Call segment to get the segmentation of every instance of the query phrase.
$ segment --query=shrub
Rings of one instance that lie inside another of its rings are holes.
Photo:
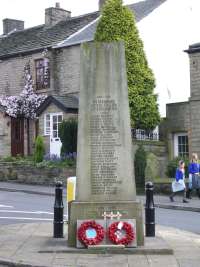
[[[151,153],[147,153],[146,161],[145,178],[146,181],[150,181],[154,182],[154,181],[157,176],[158,178],[160,174],[159,171],[159,162],[157,157],[154,153],[150,152]]]
[[[36,139],[35,144],[35,148],[34,159],[36,163],[42,162],[43,160],[44,154],[45,152],[44,141],[42,136],[38,136]]]
[[[59,129],[59,136],[61,140],[62,144],[61,153],[61,155],[69,154],[70,153],[77,152],[77,134],[78,124],[76,119],[72,118],[65,120],[60,124]]]
[[[147,162],[147,158],[146,153],[142,145],[140,145],[135,154],[134,164],[135,170],[135,178],[137,187],[141,187],[144,188],[145,182],[145,171]]]
[[[180,160],[184,160],[185,164],[185,177],[188,177],[188,171],[189,159],[187,158],[176,157],[176,158],[170,161],[169,162],[167,166],[166,175],[168,176],[166,177],[173,178],[175,177],[176,170],[178,166],[178,164]]]

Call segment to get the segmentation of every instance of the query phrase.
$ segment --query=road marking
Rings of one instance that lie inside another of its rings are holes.
[[[0,208],[15,208],[13,206],[5,205],[1,205],[0,203]]]
[[[35,211],[24,211],[10,210],[0,210],[0,213],[14,213],[29,214],[34,214],[38,215],[39,213],[39,215],[43,214],[47,215],[51,215],[55,214],[51,212]],[[65,217],[67,217],[67,215],[62,215]]]
[[[18,210],[20,211],[16,210],[0,210],[0,212],[15,213],[19,213],[34,214],[48,214],[53,215],[53,213],[49,212],[35,211],[22,211]]]
[[[21,220],[26,220],[41,221],[53,221],[53,219],[39,218],[33,218],[19,217],[0,217],[0,219],[6,219]]]

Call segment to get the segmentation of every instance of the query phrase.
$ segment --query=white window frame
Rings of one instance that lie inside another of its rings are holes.
[[[62,122],[63,120],[63,114],[62,112],[58,112],[56,113],[46,113],[44,116],[44,135],[47,136],[51,136],[52,134],[53,129],[51,128],[53,128],[52,125],[53,121],[52,123],[52,116],[60,116],[61,114],[62,118]],[[50,117],[50,126],[48,132],[47,129],[47,119],[45,118],[49,115]]]
[[[46,136],[50,136],[51,132],[51,114],[50,113],[46,113],[44,116],[44,135]],[[48,127],[49,129],[47,132],[47,118],[48,114],[50,118],[49,117],[50,126]]]
[[[53,138],[53,120],[51,118],[54,116],[62,116],[62,122],[63,120],[63,113],[62,112],[59,112],[55,113],[50,113],[50,127],[51,133],[50,134]]]
[[[185,132],[181,132],[179,133],[175,133],[174,136],[174,157],[178,157],[179,156],[178,149],[178,137],[181,136],[187,136],[189,135]]]

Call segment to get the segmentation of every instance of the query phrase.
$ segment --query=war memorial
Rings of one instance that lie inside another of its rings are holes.
[[[68,245],[76,247],[77,227],[77,221],[100,220],[106,220],[105,224],[109,224],[113,219],[118,220],[123,223],[124,221],[135,220],[134,231],[138,247],[144,244],[142,209],[141,203],[136,200],[136,191],[133,164],[131,139],[130,118],[128,100],[128,95],[126,71],[125,52],[123,42],[103,43],[94,43],[90,42],[82,44],[81,51],[81,64],[79,118],[78,139],[77,176],[77,181],[76,200],[71,203],[69,210],[69,220]]]

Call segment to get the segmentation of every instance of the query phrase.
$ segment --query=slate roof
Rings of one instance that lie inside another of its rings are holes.
[[[190,53],[188,54],[200,52],[200,43],[196,43],[191,45],[190,45],[188,49],[186,50],[184,51],[188,53]]]
[[[69,95],[61,96],[55,95],[52,95],[48,96],[38,109],[37,112],[38,117],[49,105],[53,103],[54,104],[62,110],[67,113],[67,112],[78,113],[78,98],[74,95]]]
[[[76,44],[81,42],[93,40],[94,33],[96,28],[96,24],[95,20],[99,17],[99,11],[95,12],[76,17],[73,17],[59,23],[52,27],[48,28],[44,25],[42,25],[20,31],[13,32],[9,35],[5,36],[0,36],[0,59],[3,59],[9,57],[32,52],[41,51],[45,48],[56,47],[60,47],[58,44],[62,43],[61,47],[68,45]],[[128,6],[135,12],[136,21],[138,22],[148,15],[154,10],[167,0],[148,0],[139,2]],[[79,31],[85,27],[86,27],[86,31]],[[88,28],[86,26],[89,24]],[[68,38],[71,36],[69,40]],[[67,42],[70,40],[68,44]],[[78,33],[75,35],[73,34]]]
[[[97,18],[97,19],[93,21],[78,32],[70,36],[59,44],[55,46],[54,47],[54,48],[58,48],[65,47],[90,41],[94,40],[94,36],[98,22],[99,18]],[[145,0],[147,1],[143,1],[133,4],[127,6],[133,11],[137,23],[147,16],[158,7],[167,0]]]
[[[51,47],[76,32],[83,27],[98,17],[98,11],[93,13],[87,14],[83,16],[75,17],[66,20],[59,23],[52,27],[48,28],[44,25],[42,25],[31,28],[21,31],[17,31],[11,34],[6,37],[0,37],[0,58],[7,57],[12,55],[13,56],[17,54],[24,53],[32,51],[42,50],[45,48]]]

